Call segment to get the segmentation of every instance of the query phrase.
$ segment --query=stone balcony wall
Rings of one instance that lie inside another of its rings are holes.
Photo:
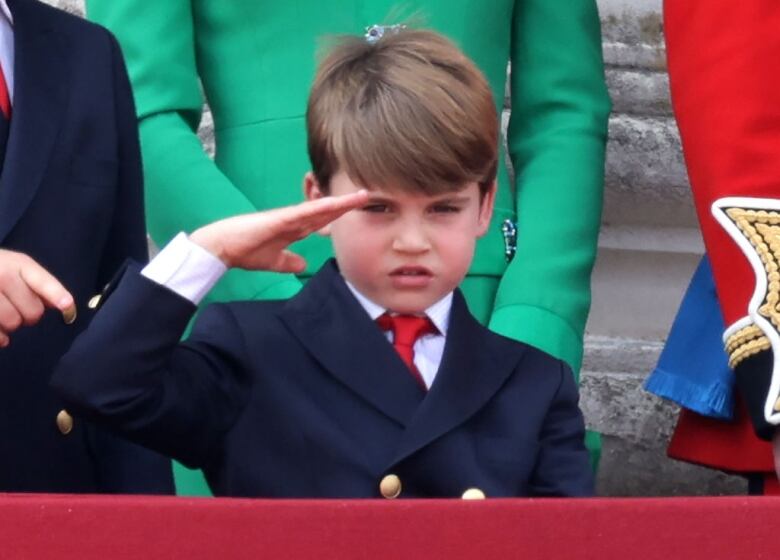
[[[661,0],[597,0],[601,16],[606,76],[613,103],[607,154],[605,202],[597,263],[593,274],[593,307],[587,330],[585,362],[582,377],[582,405],[588,425],[604,434],[604,454],[599,475],[599,492],[605,495],[659,495],[743,493],[746,485],[741,479],[668,460],[664,451],[676,417],[676,408],[642,391],[641,383],[654,366],[683,291],[703,250],[693,209],[677,131],[671,111],[662,30]],[[206,151],[213,152],[213,135],[210,116],[206,111],[201,133]],[[83,0],[45,0],[72,13],[83,14]]]

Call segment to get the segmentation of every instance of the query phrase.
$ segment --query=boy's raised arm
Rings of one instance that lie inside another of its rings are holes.
[[[229,308],[223,305],[208,306],[197,321],[191,337],[184,344],[179,341],[196,309],[188,294],[175,291],[183,279],[176,279],[170,287],[143,275],[137,265],[126,270],[86,331],[79,336],[52,376],[51,386],[62,394],[72,411],[108,426],[135,441],[194,467],[201,466],[221,437],[235,421],[246,403],[245,349],[242,335]],[[347,211],[365,204],[368,195],[363,191],[340,197],[328,197],[290,207],[229,218],[201,228],[192,234],[190,242],[198,244],[221,259],[229,267],[265,270],[296,271],[306,266],[302,258],[285,249],[289,244],[323,227]],[[159,259],[171,258],[165,248],[148,266],[159,266]],[[178,267],[186,275],[188,267]]]

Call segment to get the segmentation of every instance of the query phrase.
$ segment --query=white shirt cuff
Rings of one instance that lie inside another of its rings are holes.
[[[202,247],[189,240],[186,234],[182,232],[172,239],[141,271],[142,275],[198,305],[205,296],[225,273],[228,269],[221,260]]]

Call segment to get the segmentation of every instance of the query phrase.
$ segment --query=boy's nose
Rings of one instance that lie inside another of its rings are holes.
[[[421,253],[430,250],[430,243],[422,228],[405,226],[400,228],[394,238],[392,247],[395,251],[407,253]]]

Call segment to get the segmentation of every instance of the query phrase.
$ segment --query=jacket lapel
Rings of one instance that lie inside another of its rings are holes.
[[[14,19],[14,44],[15,54],[14,71],[15,85],[11,124],[2,174],[0,178],[0,242],[5,238],[23,214],[38,189],[47,165],[67,102],[67,62],[63,54],[67,50],[59,46],[60,36],[48,26],[48,20],[33,2],[17,0],[9,3]]]
[[[462,294],[456,290],[453,300],[453,304],[443,358],[434,383],[409,425],[399,445],[393,465],[397,463],[464,422],[485,406],[515,370],[523,352],[522,346],[506,344],[477,322],[469,312]]]
[[[328,371],[341,382],[384,414],[404,426],[409,422],[425,396],[385,336],[350,292],[332,259],[306,285],[301,292],[285,305],[281,317],[292,333],[322,365]]]

